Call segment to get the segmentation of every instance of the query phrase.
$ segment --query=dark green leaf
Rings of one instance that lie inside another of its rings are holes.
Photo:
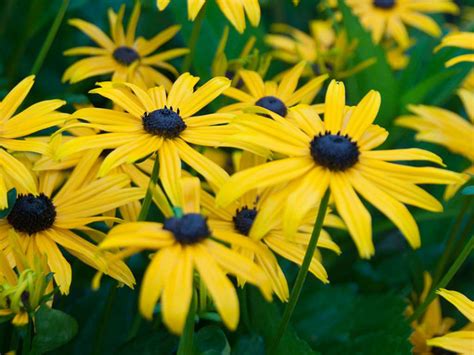
[[[196,333],[195,338],[195,343],[196,353],[200,355],[226,355],[230,354],[230,347],[226,337],[224,333],[221,328],[211,325],[213,326],[207,326],[201,329]]]
[[[178,342],[178,338],[163,330],[156,330],[141,334],[125,344],[116,353],[119,355],[137,354],[144,355],[168,355],[177,350]]]
[[[470,195],[468,196],[474,195],[474,186],[470,185],[472,186],[468,186],[463,189],[462,189],[461,193],[464,195]]]
[[[67,343],[76,335],[78,328],[77,323],[73,317],[61,311],[44,306],[41,306],[35,315],[36,333],[33,339],[32,346],[32,353],[37,354],[42,354],[55,349]]]
[[[264,341],[262,337],[255,334],[250,335],[244,335],[240,337],[232,348],[231,355],[245,355],[249,354],[258,355],[265,355],[265,346]]]

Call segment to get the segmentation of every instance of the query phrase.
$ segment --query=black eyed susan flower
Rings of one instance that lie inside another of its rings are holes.
[[[409,110],[415,114],[400,117],[395,121],[398,125],[413,129],[418,132],[415,137],[418,140],[442,145],[454,153],[460,154],[465,157],[470,161],[470,166],[463,172],[467,174],[474,175],[474,150],[472,145],[472,141],[474,136],[474,92],[470,92],[465,89],[460,89],[458,93],[464,105],[469,121],[453,112],[438,107],[419,105],[410,105]],[[445,193],[445,198],[448,199],[455,195],[464,182],[457,184],[448,186]]]
[[[87,108],[76,111],[72,116],[89,122],[86,126],[99,129],[105,133],[76,138],[61,146],[60,158],[86,150],[98,148],[111,150],[100,167],[99,176],[105,176],[113,169],[125,163],[133,163],[144,159],[154,153],[158,153],[160,166],[160,179],[174,206],[181,206],[183,202],[182,192],[179,184],[181,173],[181,161],[185,162],[203,176],[212,186],[220,186],[228,175],[222,168],[192,148],[188,143],[205,146],[218,146],[225,137],[234,131],[225,125],[234,115],[222,113],[202,115],[194,115],[221,94],[230,84],[230,80],[223,77],[214,78],[196,90],[193,89],[199,79],[187,73],[180,76],[168,92],[162,86],[149,89],[145,91],[132,84],[101,83],[99,88],[91,91],[110,99],[126,112],[120,112],[115,110],[96,108]]]
[[[63,75],[63,81],[75,83],[91,77],[107,74],[112,74],[112,81],[130,82],[145,88],[157,85],[171,86],[171,81],[156,69],[164,69],[178,76],[178,71],[166,61],[187,54],[188,48],[178,48],[167,50],[157,54],[153,54],[157,49],[174,37],[179,30],[181,26],[172,26],[161,32],[152,38],[147,40],[142,37],[135,38],[135,33],[140,13],[140,1],[136,3],[126,31],[122,25],[125,7],[121,7],[118,13],[110,9],[108,14],[110,23],[111,39],[95,25],[79,19],[73,19],[68,22],[83,32],[100,46],[98,47],[78,47],[67,50],[64,54],[68,56],[83,55],[90,57],[82,59],[70,66]]]
[[[410,38],[405,24],[414,27],[432,36],[437,37],[441,36],[441,30],[435,20],[424,13],[439,13],[456,14],[460,11],[454,1],[448,0],[439,0],[435,1],[429,0],[346,0],[346,2],[352,9],[355,15],[358,16],[363,26],[371,32],[373,40],[378,44],[385,37],[394,39],[402,48],[407,48],[410,43]]]
[[[259,287],[266,298],[271,299],[271,289],[269,281],[262,270],[250,260],[221,243],[220,237],[215,234],[200,210],[200,184],[198,178],[186,178],[182,186],[187,198],[183,210],[184,214],[179,216],[166,216],[164,223],[146,222],[125,223],[112,229],[107,237],[99,246],[104,249],[123,248],[126,255],[128,249],[133,253],[143,250],[155,251],[143,278],[139,300],[141,313],[147,318],[152,318],[155,305],[160,298],[163,320],[170,330],[178,335],[182,332],[191,302],[193,291],[193,273],[197,273],[211,296],[217,310],[226,326],[233,331],[237,327],[239,318],[239,304],[235,288],[226,274],[235,275]],[[246,239],[232,236],[231,242],[238,245],[246,245]]]
[[[234,246],[234,250],[251,259],[262,268],[271,282],[274,293],[283,301],[288,301],[288,286],[285,276],[278,263],[275,254],[279,255],[301,266],[308,245],[315,215],[315,211],[311,211],[304,221],[306,225],[297,226],[298,232],[293,239],[284,238],[281,222],[282,211],[286,194],[280,189],[264,189],[259,191],[255,190],[250,191],[225,208],[218,208],[213,197],[204,191],[201,192],[202,205],[206,214],[209,218],[208,223],[214,234],[223,240],[231,240],[235,238],[249,238],[255,245],[255,250]],[[309,270],[320,280],[325,283],[329,282],[327,273],[320,260],[320,255],[316,253],[312,260]],[[322,229],[317,247],[329,249],[339,254],[341,250],[332,240],[328,232]],[[263,159],[245,151],[239,161],[239,168],[243,169],[263,163]],[[344,228],[342,221],[333,215],[327,214],[324,224],[331,227]]]
[[[16,268],[12,268],[5,252],[0,249],[0,317],[4,317],[11,318],[11,323],[16,326],[23,326],[29,322],[29,313],[34,313],[41,305],[50,300],[53,290],[45,256],[36,256],[31,262],[19,246],[18,235],[12,230],[9,237],[10,244],[13,245],[13,257]]]
[[[294,226],[299,225],[308,211],[316,206],[326,190],[330,190],[339,214],[344,221],[362,257],[367,258],[374,254],[371,226],[371,215],[358,197],[357,193],[387,216],[401,231],[411,246],[415,248],[420,246],[420,237],[417,224],[405,204],[412,205],[432,211],[442,211],[442,204],[416,184],[450,184],[463,182],[464,176],[453,172],[431,167],[416,167],[392,163],[395,161],[409,161],[424,160],[442,164],[441,159],[433,153],[419,149],[371,150],[384,142],[388,135],[386,131],[372,124],[377,115],[381,99],[378,92],[370,91],[358,105],[346,112],[345,99],[345,88],[342,82],[331,81],[326,95],[324,121],[319,118],[316,109],[303,105],[292,108],[294,123],[272,113],[272,120],[259,116],[244,115],[233,122],[241,130],[239,136],[256,146],[264,146],[273,151],[289,157],[239,172],[231,177],[218,194],[216,202],[225,207],[250,190],[290,182],[295,186],[289,191],[284,214],[284,234],[291,237],[296,231]]]
[[[474,314],[474,303],[461,293],[444,289],[439,289],[437,293],[456,307],[469,321],[469,323],[457,331],[450,330],[455,324],[455,319],[448,317],[443,317],[440,300],[438,296],[430,303],[424,315],[419,322],[415,321],[411,324],[413,331],[410,337],[410,341],[413,346],[413,354],[427,355],[448,354],[468,354],[472,353],[472,345],[474,341],[474,332],[473,328]],[[424,289],[420,298],[420,302],[424,300],[430,289],[432,282],[431,277],[428,273],[424,273]],[[410,305],[407,314],[413,313]]]
[[[225,16],[239,33],[243,33],[246,27],[246,16],[247,16],[251,25],[255,27],[259,25],[261,15],[259,1],[257,0],[241,0],[237,1],[233,0],[216,0],[219,7]],[[203,7],[207,0],[187,0],[187,8],[189,20],[194,21],[201,9]],[[164,10],[169,4],[171,0],[157,0],[157,6],[160,11]]]
[[[442,39],[441,44],[434,50],[436,51],[446,47],[453,47],[465,49],[472,51],[474,51],[474,33],[470,32],[460,32],[456,33],[451,33],[447,35]],[[448,67],[455,65],[462,62],[474,62],[474,53],[470,53],[457,56],[447,61],[445,65]]]
[[[0,209],[5,209],[7,206],[7,190],[13,187],[27,191],[30,193],[37,193],[37,189],[34,176],[24,165],[9,152],[25,152],[44,153],[47,148],[47,144],[41,141],[25,138],[32,134],[48,128],[63,124],[69,115],[55,111],[66,103],[61,100],[49,100],[36,103],[17,113],[18,109],[25,99],[34,84],[34,76],[29,76],[16,85],[3,99],[0,103],[0,117],[2,128],[0,132]]]
[[[268,81],[264,82],[262,78],[257,72],[248,70],[240,70],[239,74],[244,84],[246,91],[231,87],[224,91],[224,95],[239,101],[238,103],[229,105],[221,109],[220,112],[239,112],[251,107],[258,106],[274,112],[283,117],[287,116],[289,108],[301,102],[311,102],[318,92],[328,75],[323,75],[314,78],[297,90],[298,83],[305,66],[305,62],[301,62],[284,74],[279,82],[273,81]]]
[[[86,264],[102,272],[131,287],[134,283],[134,278],[127,266],[120,261],[106,262],[113,254],[100,252],[97,246],[86,240],[75,231],[82,231],[87,234],[94,235],[94,229],[88,226],[90,223],[104,221],[111,219],[103,214],[120,206],[143,197],[144,191],[138,188],[126,188],[129,183],[129,178],[124,175],[115,175],[88,182],[89,172],[85,167],[91,158],[90,154],[85,154],[83,160],[78,164],[62,187],[57,190],[62,181],[62,175],[56,171],[48,171],[39,173],[37,193],[23,192],[20,188],[16,201],[7,216],[0,220],[0,248],[10,255],[12,251],[8,238],[9,233],[13,230],[18,234],[20,247],[31,261],[37,255],[46,255],[49,268],[54,274],[54,279],[62,293],[67,294],[71,283],[71,266],[62,253],[58,246],[59,245]]]

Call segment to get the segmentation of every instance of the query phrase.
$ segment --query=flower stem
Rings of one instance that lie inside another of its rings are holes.
[[[58,12],[51,27],[45,40],[35,61],[31,73],[36,75],[39,71],[54,40],[56,36],[65,14],[67,10],[69,4],[69,0],[63,0]]]
[[[284,313],[275,337],[270,348],[269,354],[274,354],[278,348],[279,343],[285,332],[297,303],[308,272],[311,261],[313,257],[323,224],[328,204],[330,194],[329,189],[327,189],[321,201],[309,244],[308,245],[301,267],[299,271],[294,285],[292,289],[289,301],[285,308]]]
[[[192,61],[194,57],[196,47],[202,25],[203,20],[205,16],[206,4],[205,2],[193,24],[190,40],[188,47],[190,51],[184,59],[181,71],[183,73],[188,72],[191,66]]]
[[[159,157],[157,152],[153,167],[152,172],[146,194],[144,200],[143,200],[141,209],[139,215],[137,219],[139,221],[144,221],[147,219],[152,199],[152,187],[156,184],[158,176],[159,168]]]
[[[182,336],[181,334],[177,355],[186,355],[193,354],[193,348],[194,326],[196,306],[195,304],[196,296],[194,290],[193,293],[188,313],[184,330]]]
[[[32,317],[29,316],[29,319],[27,325],[26,324],[27,330],[23,344],[22,350],[22,354],[24,355],[28,355],[30,353],[32,341],[33,333],[33,321]]]
[[[446,266],[451,258],[453,254],[455,247],[457,238],[462,225],[463,220],[467,212],[472,201],[472,196],[466,196],[462,206],[452,226],[451,225],[450,233],[445,245],[444,251],[439,261],[434,274],[433,280],[433,284],[437,283],[445,270]]]
[[[472,251],[474,247],[474,238],[471,236],[470,238],[464,246],[462,250],[458,255],[454,262],[443,277],[436,286],[431,289],[428,295],[422,304],[420,304],[413,314],[409,317],[408,322],[410,323],[418,319],[425,311],[431,302],[435,299],[436,295],[436,290],[441,288],[445,288],[465,261]]]

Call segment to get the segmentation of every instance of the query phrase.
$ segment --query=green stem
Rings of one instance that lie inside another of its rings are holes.
[[[291,317],[296,306],[306,278],[312,258],[313,258],[314,254],[323,224],[328,204],[330,193],[329,189],[327,189],[321,201],[319,209],[311,236],[301,267],[299,271],[294,285],[292,289],[289,301],[285,308],[284,313],[275,337],[270,348],[269,354],[274,354],[278,348],[279,343],[287,328]]]
[[[436,290],[441,288],[445,288],[465,261],[472,251],[474,247],[474,239],[472,235],[468,241],[464,246],[461,252],[457,257],[452,265],[443,277],[436,286],[431,289],[428,295],[422,304],[420,304],[413,314],[409,317],[408,322],[410,323],[418,319],[425,311],[431,302],[435,299],[436,295]]]
[[[143,200],[141,209],[139,215],[137,219],[139,221],[144,221],[147,219],[152,199],[152,188],[156,183],[158,178],[159,166],[159,157],[157,152],[153,167],[152,172],[146,194],[144,200]]]
[[[453,255],[453,251],[455,248],[457,238],[462,225],[463,220],[469,208],[470,203],[472,202],[472,198],[470,196],[466,196],[463,205],[458,214],[451,228],[450,233],[446,242],[445,246],[444,251],[439,261],[434,274],[433,281],[433,286],[437,283],[445,270],[446,266]]]
[[[251,328],[249,313],[248,306],[248,301],[247,288],[244,286],[243,288],[239,288],[238,290],[240,295],[240,299],[241,309],[242,319],[245,326],[249,331]]]
[[[177,355],[189,355],[193,354],[193,346],[194,326],[196,307],[195,303],[196,297],[194,290],[193,293],[188,313],[184,330],[182,336],[181,334]]]
[[[27,332],[23,343],[22,352],[23,355],[26,355],[30,353],[32,341],[33,333],[33,320],[30,316],[29,319],[27,326],[26,324],[27,330]]]
[[[184,73],[189,71],[193,59],[195,54],[195,51],[199,37],[204,17],[205,17],[206,4],[205,2],[193,24],[190,40],[188,47],[190,51],[184,59],[181,72]]]
[[[63,0],[61,5],[52,25],[37,57],[34,63],[31,73],[32,74],[36,75],[39,71],[54,40],[56,36],[65,14],[67,10],[69,4],[69,0]]]

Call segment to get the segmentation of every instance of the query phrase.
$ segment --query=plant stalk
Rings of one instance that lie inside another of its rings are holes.
[[[275,337],[270,348],[269,354],[275,354],[280,342],[288,326],[291,317],[297,304],[300,295],[309,269],[310,264],[314,254],[323,224],[329,200],[330,190],[327,189],[321,201],[319,209],[309,243],[300,269],[297,276],[295,283],[291,292],[289,301],[285,308],[284,313]]]

